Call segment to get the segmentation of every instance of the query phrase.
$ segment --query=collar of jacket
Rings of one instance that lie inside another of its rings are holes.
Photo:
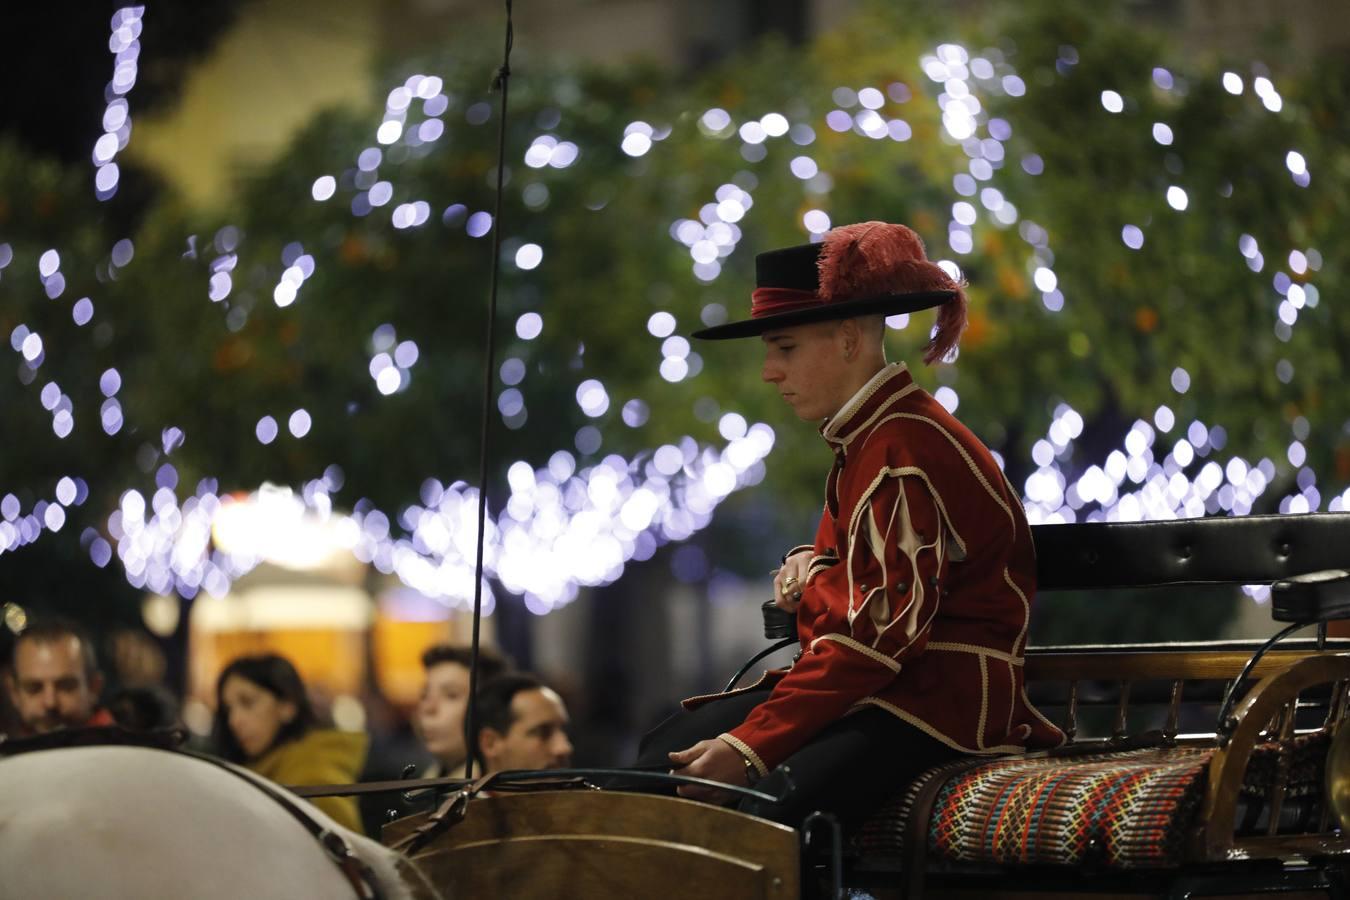
[[[245,767],[264,777],[285,784],[322,783],[339,780],[329,774],[334,771],[343,773],[345,780],[353,782],[359,777],[367,755],[369,739],[365,733],[341,731],[323,728],[312,728],[300,737],[275,746],[258,759],[248,763]]]
[[[842,457],[851,441],[864,431],[876,413],[889,399],[908,392],[915,385],[905,363],[892,363],[880,370],[833,416],[822,424],[820,431],[821,435],[837,456]]]

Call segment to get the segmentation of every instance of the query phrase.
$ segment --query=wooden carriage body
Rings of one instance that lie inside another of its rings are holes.
[[[1191,584],[1272,585],[1271,613],[1287,622],[1320,623],[1318,637],[1280,643],[1268,652],[1257,642],[1199,642],[1122,646],[1061,646],[1029,650],[1025,669],[1029,694],[1071,737],[1066,748],[1012,757],[965,760],[927,773],[853,834],[833,836],[823,826],[811,835],[725,809],[667,797],[596,790],[517,793],[472,801],[459,823],[440,832],[415,858],[457,896],[566,897],[795,897],[799,896],[980,897],[1345,895],[1350,881],[1350,840],[1337,819],[1350,793],[1350,729],[1342,733],[1350,687],[1350,641],[1325,638],[1325,620],[1350,616],[1350,513],[1034,527],[1042,591],[1082,590],[1088,602],[1110,603],[1115,588],[1166,588],[1182,604]],[[386,838],[406,835],[425,820],[416,816],[390,825]]]

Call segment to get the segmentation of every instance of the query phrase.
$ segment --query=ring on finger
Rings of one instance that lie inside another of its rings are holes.
[[[788,587],[798,582],[799,579],[795,576],[790,576],[783,580],[783,586]]]

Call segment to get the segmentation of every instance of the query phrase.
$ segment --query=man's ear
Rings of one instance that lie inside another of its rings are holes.
[[[479,733],[478,743],[479,757],[484,763],[486,767],[490,767],[492,763],[499,754],[504,737],[501,733],[490,727],[484,726]]]
[[[18,706],[18,698],[17,683],[13,673],[10,669],[5,669],[3,675],[4,684],[13,705]]]
[[[852,359],[857,353],[861,345],[861,331],[857,319],[846,319],[841,321],[836,333],[841,348],[846,359]]]
[[[96,699],[101,697],[105,682],[103,674],[96,671],[89,677],[89,687],[91,692]]]

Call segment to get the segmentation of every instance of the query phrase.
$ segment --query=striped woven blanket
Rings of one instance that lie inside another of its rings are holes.
[[[940,792],[929,822],[928,839],[930,852],[948,860],[966,862],[1076,865],[1092,860],[1114,867],[1148,867],[1172,865],[1180,858],[1185,828],[1192,821],[1203,793],[1204,773],[1213,749],[1146,749],[1065,759],[1009,759],[987,764],[949,782]]]
[[[952,775],[940,786],[927,814],[926,839],[929,860],[955,864],[1097,866],[1109,868],[1164,868],[1182,863],[1187,835],[1195,825],[1206,782],[1206,769],[1215,751],[1212,747],[1155,747],[1083,755],[1011,757],[992,760]],[[1320,814],[1320,788],[1328,739],[1324,733],[1297,738],[1288,757],[1286,813],[1303,819]],[[872,859],[904,856],[905,835],[918,833],[908,818],[926,813],[898,798],[871,818],[854,836],[853,850]],[[1239,829],[1250,828],[1263,815],[1279,751],[1275,745],[1257,746],[1239,797]]]

